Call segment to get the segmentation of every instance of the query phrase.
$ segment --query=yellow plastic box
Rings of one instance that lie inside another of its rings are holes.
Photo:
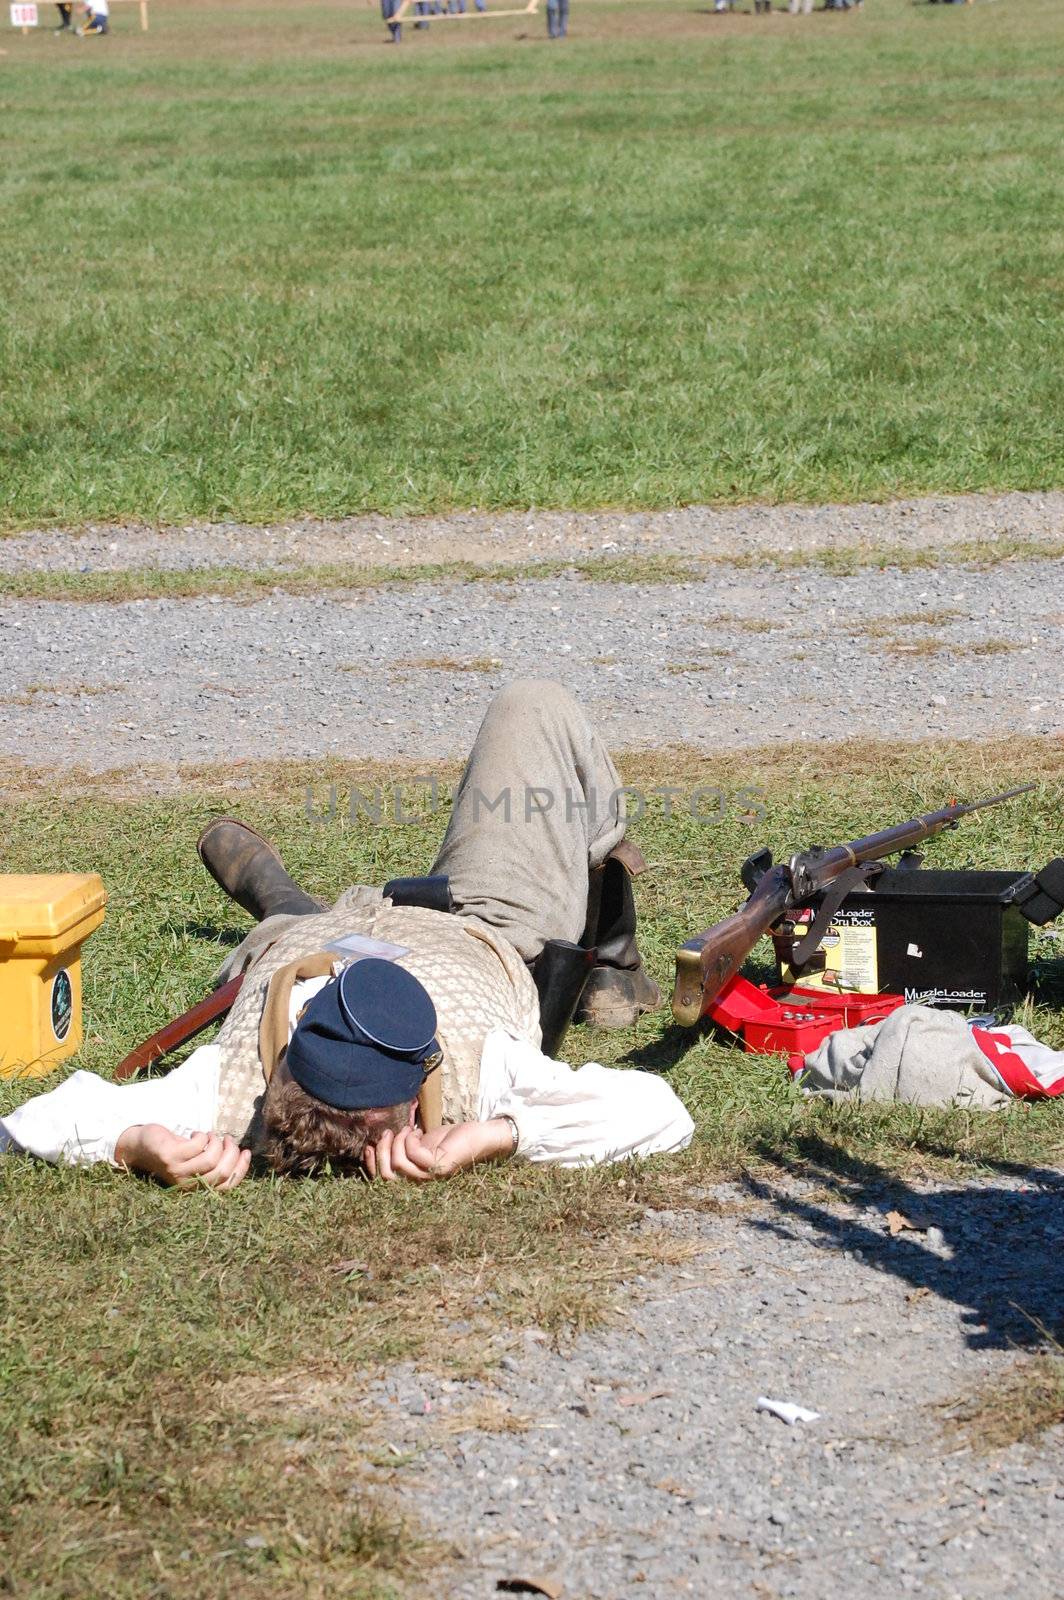
[[[81,946],[103,921],[107,893],[98,874],[0,875],[0,1077],[42,1077],[79,1048],[83,1039],[81,959]]]

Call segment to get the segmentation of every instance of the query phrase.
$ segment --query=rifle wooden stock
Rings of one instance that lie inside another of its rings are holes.
[[[138,1072],[168,1054],[201,1032],[230,1009],[243,983],[242,975],[229,981],[182,1015],[158,1031],[136,1048],[119,1064],[114,1074],[116,1081],[126,1081]]]
[[[740,909],[709,930],[688,941],[677,953],[675,986],[672,1001],[673,1017],[680,1025],[689,1026],[696,1024],[723,987],[739,970],[761,936],[783,916],[791,903],[791,882],[788,868],[780,864],[767,872],[754,892]]]

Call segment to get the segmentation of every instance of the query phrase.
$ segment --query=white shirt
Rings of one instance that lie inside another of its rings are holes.
[[[503,1115],[512,1117],[518,1129],[518,1155],[529,1161],[580,1166],[684,1149],[695,1131],[689,1114],[665,1080],[638,1070],[616,1070],[590,1062],[578,1070],[548,1057],[532,1045],[499,1028],[488,1035],[482,1051],[478,1111],[480,1121]],[[115,1145],[126,1127],[155,1122],[182,1136],[213,1129],[217,1110],[220,1049],[211,1042],[196,1049],[185,1062],[164,1076],[125,1085],[112,1083],[80,1069],[53,1090],[30,1100],[0,1120],[0,1152],[14,1147],[50,1161],[74,1164],[114,1163]],[[290,1024],[309,998],[328,980],[320,977],[294,985],[291,1002]]]

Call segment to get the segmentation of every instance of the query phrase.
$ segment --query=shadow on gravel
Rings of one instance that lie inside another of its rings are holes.
[[[989,1163],[1004,1177],[1019,1178],[1032,1187],[1019,1189],[973,1186],[920,1193],[873,1163],[848,1156],[845,1175],[839,1172],[839,1150],[814,1134],[802,1141],[800,1152],[793,1160],[766,1146],[761,1153],[787,1174],[813,1181],[849,1205],[876,1209],[884,1221],[835,1214],[832,1209],[751,1177],[746,1180],[749,1190],[794,1221],[808,1223],[823,1240],[841,1250],[860,1251],[867,1265],[959,1305],[970,1349],[1030,1349],[1064,1338],[1064,1264],[1060,1255],[1064,1233],[1064,1173],[1007,1162]],[[898,1210],[924,1230],[891,1236],[885,1218],[888,1210]],[[763,1221],[752,1224],[787,1236],[791,1231],[780,1221]],[[940,1229],[941,1241],[928,1231]]]

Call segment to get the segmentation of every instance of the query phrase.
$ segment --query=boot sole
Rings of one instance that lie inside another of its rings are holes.
[[[235,826],[258,841],[265,847],[273,859],[283,868],[284,864],[278,852],[271,842],[249,825],[237,818],[228,815],[212,819],[201,832],[196,843],[197,854],[208,871],[214,876],[213,871],[204,853],[204,846],[210,834],[216,829],[225,825]]]
[[[640,1016],[659,1009],[663,998],[659,988],[642,969],[636,974],[608,968],[599,968],[593,972],[574,1018],[576,1022],[605,1029],[620,1029],[633,1026]],[[638,996],[634,991],[637,983],[641,992]]]

